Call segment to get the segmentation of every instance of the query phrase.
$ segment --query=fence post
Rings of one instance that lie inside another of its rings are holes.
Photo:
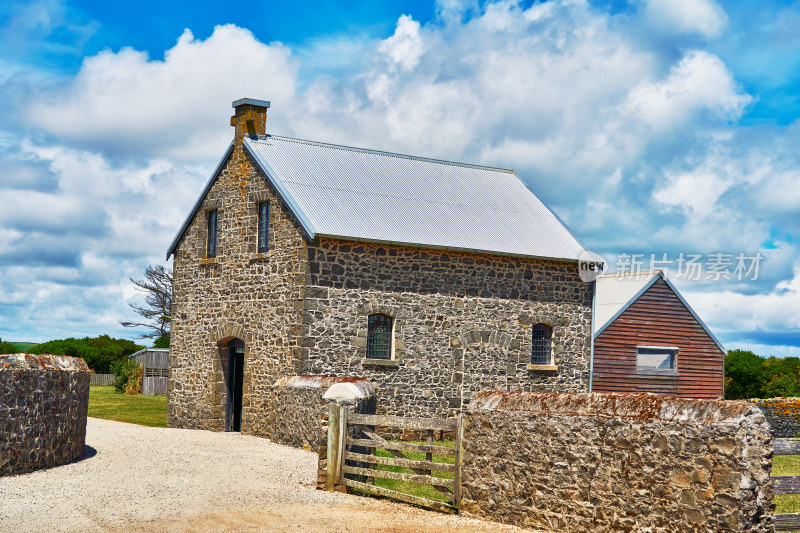
[[[327,459],[327,469],[326,490],[333,491],[337,485],[342,483],[343,472],[342,467],[346,433],[347,407],[333,403],[329,403],[328,422]]]

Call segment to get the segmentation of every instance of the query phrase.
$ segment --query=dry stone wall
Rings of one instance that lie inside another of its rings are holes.
[[[462,488],[461,513],[538,529],[570,532],[623,531],[675,532],[772,531],[773,521],[772,487],[770,476],[772,448],[769,428],[759,409],[745,401],[684,400],[646,394],[632,395],[482,392],[474,396],[464,420]]]
[[[793,397],[791,398],[781,398],[755,399],[749,400],[759,407],[764,414],[775,438],[792,438],[800,436],[800,398]]]
[[[327,420],[329,400],[322,397],[332,385],[339,383],[349,383],[360,390],[360,397],[354,400],[351,410],[353,412],[374,414],[376,405],[375,389],[368,381],[360,378],[353,378],[322,376],[293,376],[279,379],[275,384],[268,400],[270,407],[264,436],[278,443],[316,451],[327,445]]]
[[[83,359],[63,356],[20,354],[0,355],[0,476],[20,474],[64,464],[84,456],[90,375],[90,371]]]
[[[579,280],[576,264],[322,239],[308,246],[311,285],[306,292],[304,311],[303,373],[365,377],[379,389],[379,412],[404,416],[454,417],[479,389],[588,391],[591,324],[591,285]],[[373,313],[384,313],[394,317],[394,356],[392,361],[366,360],[367,316]],[[542,322],[552,325],[555,370],[530,370],[532,325]]]

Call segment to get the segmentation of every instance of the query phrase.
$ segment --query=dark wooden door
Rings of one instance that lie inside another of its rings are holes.
[[[230,346],[228,376],[228,398],[227,407],[228,431],[241,431],[242,400],[243,390],[244,343],[240,341],[232,341]]]

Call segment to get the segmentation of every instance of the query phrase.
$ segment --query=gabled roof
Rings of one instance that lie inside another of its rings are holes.
[[[654,284],[660,279],[664,281],[690,313],[722,351],[727,352],[722,344],[701,319],[666,276],[659,270],[643,271],[637,273],[607,274],[599,276],[596,281],[595,296],[594,338],[596,338],[621,315],[641,296]]]
[[[490,253],[503,255],[576,261],[584,249],[564,225],[523,183],[514,171],[268,135],[244,139],[244,145],[310,238],[327,237],[383,243]],[[167,257],[171,255],[222,167],[223,160],[170,247]]]

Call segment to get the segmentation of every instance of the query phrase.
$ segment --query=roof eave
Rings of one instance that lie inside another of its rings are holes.
[[[235,143],[231,142],[216,167],[209,180],[192,209],[189,215],[184,222],[169,247],[166,256],[166,260],[169,260],[170,256],[174,254],[180,240],[183,236],[189,225],[201,207],[203,201],[210,190],[228,158],[233,150],[234,144]]]
[[[543,260],[570,263],[578,263],[579,259],[542,256],[537,255],[514,253],[462,247],[458,247],[430,244],[386,240],[330,234],[317,233],[315,237],[341,240],[398,246],[461,252],[481,254],[528,259]]]

